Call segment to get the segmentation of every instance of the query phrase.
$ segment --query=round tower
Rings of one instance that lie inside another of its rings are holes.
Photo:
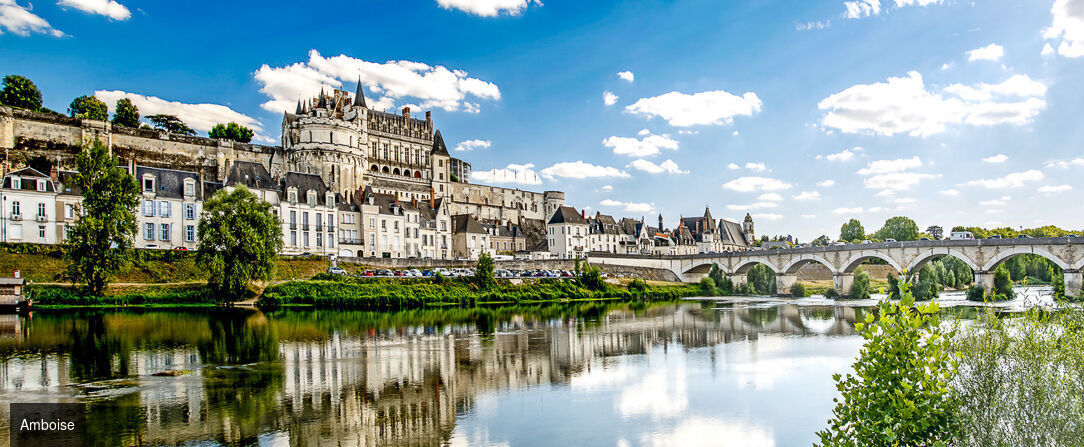
[[[563,192],[557,191],[544,191],[544,205],[545,215],[544,220],[548,221],[557,211],[561,207],[565,205],[565,197]]]
[[[754,226],[753,219],[748,212],[742,225],[745,236],[747,241],[751,244],[755,239]]]

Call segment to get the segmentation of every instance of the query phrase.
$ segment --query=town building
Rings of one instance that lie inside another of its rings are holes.
[[[547,223],[547,235],[549,252],[559,259],[566,259],[585,258],[589,251],[589,223],[583,214],[568,206],[560,206]]]
[[[3,242],[21,242],[45,244],[57,244],[56,217],[57,206],[56,202],[57,190],[55,179],[32,168],[27,167],[5,174],[0,189],[0,206],[4,210],[0,217],[0,231],[3,235]]]

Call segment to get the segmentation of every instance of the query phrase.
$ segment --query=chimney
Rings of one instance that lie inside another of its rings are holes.
[[[431,186],[430,188],[429,203],[431,209],[435,209],[435,191]]]
[[[425,112],[426,122],[428,127],[432,127],[431,116],[431,111],[427,111]]]
[[[59,173],[59,168],[57,164],[52,164],[50,171],[50,175],[51,179],[55,182],[58,181]]]
[[[19,277],[20,279],[20,270],[14,270],[14,278],[18,279]]]
[[[585,209],[582,209],[581,212],[581,216],[582,218],[586,219]]]
[[[402,116],[406,119],[410,119],[411,116],[409,107],[404,107],[402,110]]]
[[[204,168],[200,166],[198,174],[198,186],[201,195],[201,199],[206,199],[204,184]]]

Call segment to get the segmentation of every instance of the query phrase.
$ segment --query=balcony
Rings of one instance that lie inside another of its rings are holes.
[[[302,228],[300,228],[304,231],[308,231],[309,229],[309,224],[305,223],[307,224],[302,224]]]
[[[40,214],[36,216],[36,221],[39,222],[47,222],[48,220],[47,216],[45,215],[40,215]]]
[[[362,245],[362,243],[361,239],[349,238],[339,238],[338,241],[340,245],[344,244],[351,245]]]
[[[322,224],[317,224],[314,226],[315,230],[316,231],[322,231],[323,227]]]
[[[333,225],[327,225],[327,232],[329,232],[330,233],[335,231],[335,226]]]
[[[12,213],[10,219],[10,220],[17,221],[21,220],[21,215],[17,213]]]
[[[296,230],[297,228],[297,224],[295,223],[290,223],[289,226],[290,230]]]

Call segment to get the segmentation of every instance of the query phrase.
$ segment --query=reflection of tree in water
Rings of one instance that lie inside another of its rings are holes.
[[[144,435],[146,428],[145,412],[140,393],[128,393],[106,401],[90,401],[87,406],[86,433],[87,446],[144,445]]]
[[[779,316],[779,309],[775,306],[765,308],[754,308],[749,310],[749,313],[753,320],[761,324],[768,324],[777,320]]]
[[[87,382],[128,376],[128,358],[131,351],[131,344],[130,339],[112,336],[108,332],[104,317],[101,313],[92,313],[84,320],[71,319],[68,334],[68,338],[70,345],[68,349],[71,367],[70,374],[72,378],[80,382]]]

